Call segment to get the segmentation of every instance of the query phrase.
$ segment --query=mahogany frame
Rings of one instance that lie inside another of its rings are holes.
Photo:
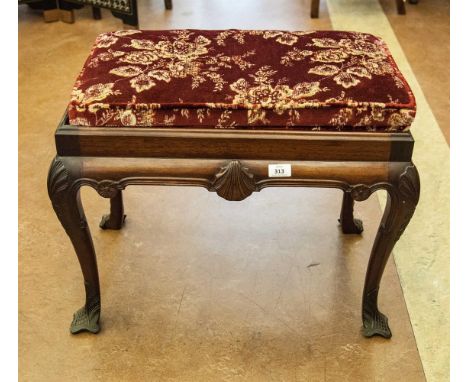
[[[80,263],[84,279],[86,296],[85,305],[74,314],[70,330],[73,334],[83,331],[98,333],[101,308],[99,277],[94,247],[80,200],[80,188],[85,185],[92,186],[102,197],[110,198],[111,212],[103,217],[101,229],[120,229],[125,218],[121,191],[131,185],[202,186],[228,200],[242,200],[255,192],[267,187],[319,187],[338,188],[344,191],[340,220],[343,233],[357,234],[362,232],[362,223],[353,216],[354,201],[364,201],[376,190],[382,189],[388,192],[387,204],[372,248],[363,290],[362,309],[363,334],[368,337],[379,335],[389,339],[391,335],[387,317],[378,310],[378,296],[380,281],[392,249],[411,219],[418,202],[420,189],[418,172],[411,159],[414,141],[410,133],[338,132],[167,128],[143,128],[81,127],[69,125],[66,114],[55,133],[57,155],[52,161],[47,182],[49,195],[56,213],[74,247]],[[291,178],[269,178],[268,165],[274,163],[290,163],[292,167]]]

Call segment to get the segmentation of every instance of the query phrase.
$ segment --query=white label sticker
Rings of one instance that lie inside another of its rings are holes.
[[[291,177],[291,164],[269,164],[268,167],[269,177]]]

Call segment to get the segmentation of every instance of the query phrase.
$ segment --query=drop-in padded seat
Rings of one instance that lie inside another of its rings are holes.
[[[416,109],[414,96],[391,56],[385,43],[379,38],[369,34],[334,31],[289,32],[283,31],[227,30],[220,31],[190,30],[149,31],[126,30],[100,34],[75,84],[68,110],[70,124],[78,126],[100,126],[179,127],[241,129],[279,129],[398,132],[408,129],[414,118]]]

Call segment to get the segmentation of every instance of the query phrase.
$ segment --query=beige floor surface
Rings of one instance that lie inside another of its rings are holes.
[[[394,12],[395,0],[380,0],[381,5],[402,48],[427,99],[447,142],[450,142],[450,17],[450,0],[420,0],[417,5],[407,4],[407,15],[403,17]]]
[[[389,342],[378,338],[367,340],[360,336],[360,295],[367,260],[380,215],[378,201],[374,197],[356,209],[366,224],[363,238],[340,235],[336,220],[339,213],[340,193],[332,190],[266,190],[240,203],[228,203],[201,189],[131,187],[125,193],[128,223],[122,232],[101,232],[96,226],[108,205],[91,190],[84,190],[83,200],[94,239],[101,273],[103,301],[103,332],[99,335],[70,336],[67,332],[72,312],[83,303],[82,278],[71,245],[54,215],[47,197],[45,183],[49,163],[54,154],[53,131],[65,108],[71,87],[97,33],[121,27],[121,23],[106,12],[102,21],[93,21],[89,10],[78,11],[76,24],[44,24],[39,16],[20,6],[19,24],[20,160],[20,269],[19,337],[20,381],[110,381],[197,380],[423,381],[424,376],[394,264],[392,260],[384,277],[381,300],[382,310],[389,315],[394,336]],[[145,29],[179,28],[242,28],[327,29],[331,27],[326,4],[322,4],[320,21],[311,21],[307,16],[308,2],[277,1],[277,7],[271,7],[271,2],[178,1],[173,12],[164,12],[162,1],[140,1],[141,27]]]
[[[426,91],[420,85],[394,30],[377,2],[364,2],[360,0],[332,0],[328,2],[330,17],[334,28],[344,30],[356,28],[358,30],[379,35],[386,41],[395,60],[411,87],[417,101],[417,115],[410,129],[416,142],[413,154],[413,160],[419,169],[421,185],[421,194],[418,206],[410,224],[395,247],[393,252],[420,354],[428,381],[449,381],[450,334],[449,307],[450,289],[449,277],[450,255],[450,218],[449,214],[450,196],[450,162],[449,149],[441,128],[426,96]]]

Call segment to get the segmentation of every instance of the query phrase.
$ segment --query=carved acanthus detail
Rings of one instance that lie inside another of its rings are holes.
[[[224,168],[223,166],[216,175],[211,188],[211,191],[215,191],[218,195],[227,200],[232,201],[239,201],[244,199],[251,195],[257,188],[253,174],[249,173],[248,168],[242,166],[242,164],[236,160],[229,162]]]
[[[406,167],[405,171],[399,176],[398,189],[400,197],[400,203],[404,205],[401,225],[397,232],[396,240],[398,240],[408,225],[415,211],[415,209],[419,200],[420,190],[420,185],[419,176],[415,166],[414,165]]]
[[[48,177],[47,181],[48,191],[49,195],[52,200],[57,197],[57,195],[68,188],[69,184],[69,174],[67,170],[62,162],[55,157],[50,168]]]
[[[399,181],[398,188],[404,201],[412,203],[415,207],[419,201],[420,187],[419,176],[415,166],[408,166],[405,170],[400,176]]]

